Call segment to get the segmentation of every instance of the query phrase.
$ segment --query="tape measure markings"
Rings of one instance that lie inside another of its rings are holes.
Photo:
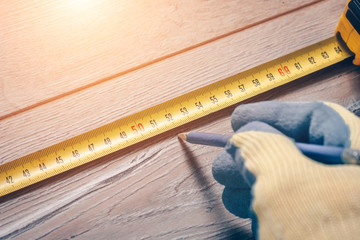
[[[296,79],[338,62],[353,55],[341,46],[338,40],[334,37],[324,41],[238,74],[219,81],[140,112],[129,116],[39,151],[0,166],[0,196],[4,195],[45,179],[81,165],[149,138],[224,108]]]

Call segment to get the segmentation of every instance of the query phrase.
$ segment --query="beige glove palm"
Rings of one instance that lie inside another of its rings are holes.
[[[345,165],[337,166],[318,163],[304,156],[297,148],[291,140],[284,136],[272,133],[250,132],[235,134],[231,141],[236,146],[241,149],[246,168],[255,176],[256,181],[252,188],[254,198],[252,203],[252,207],[257,216],[258,224],[258,232],[260,239],[355,239],[360,237],[360,190],[359,186],[360,180],[360,167],[352,165]]]

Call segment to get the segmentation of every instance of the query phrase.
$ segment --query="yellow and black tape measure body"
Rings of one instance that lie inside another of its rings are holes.
[[[236,75],[222,80],[145,110],[65,141],[0,166],[0,197],[7,194],[86,163],[169,130],[193,120],[197,119],[246,99],[334,64],[354,55],[335,37],[326,40]],[[354,32],[342,16],[337,31],[343,36],[355,37]],[[352,49],[357,49],[355,44],[347,37],[346,41],[352,43]]]
[[[356,65],[360,65],[360,0],[350,0],[346,6],[341,16],[336,29],[335,34],[342,38],[344,42],[345,42],[347,46],[355,55],[353,62]]]

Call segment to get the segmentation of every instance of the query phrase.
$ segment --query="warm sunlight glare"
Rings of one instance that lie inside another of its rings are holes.
[[[89,18],[91,18],[94,14],[96,15],[99,11],[103,11],[105,7],[108,7],[105,5],[109,5],[110,1],[85,0],[64,0],[66,1],[59,2],[59,10],[65,11],[74,15],[74,17]]]

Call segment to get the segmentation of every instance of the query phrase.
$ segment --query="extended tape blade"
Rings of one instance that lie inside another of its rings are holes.
[[[214,83],[140,112],[65,141],[0,166],[0,197],[45,179],[94,160],[184,124],[264,92],[339,62],[354,55],[335,38],[333,37],[249,70]]]

